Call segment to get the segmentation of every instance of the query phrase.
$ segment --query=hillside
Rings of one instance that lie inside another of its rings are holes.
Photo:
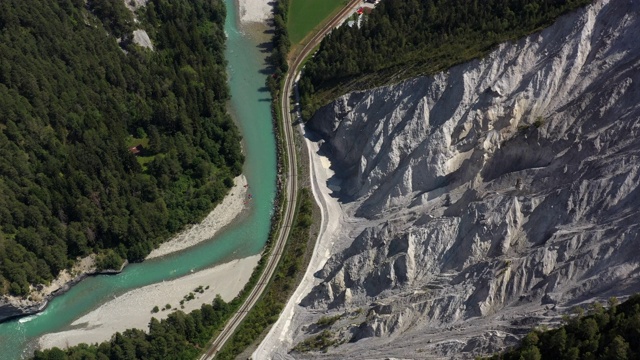
[[[303,119],[308,120],[319,107],[350,91],[368,89],[376,86],[395,83],[417,75],[431,75],[455,65],[484,55],[501,42],[517,39],[548,26],[560,15],[591,2],[591,0],[474,0],[396,0],[381,2],[371,14],[364,17],[360,27],[343,26],[335,30],[324,40],[315,56],[308,61],[300,81],[301,100]]]
[[[608,303],[608,310],[597,302],[591,305],[586,316],[584,308],[577,308],[576,313],[571,316],[567,316],[564,325],[556,329],[549,330],[542,328],[536,329],[523,338],[522,344],[518,347],[485,359],[498,360],[543,359],[637,359],[640,354],[640,295],[635,295],[620,305],[614,297]]]
[[[309,271],[312,287],[295,300],[291,316],[282,320],[284,332],[270,334],[259,350],[271,351],[273,358],[467,358],[494,352],[514,344],[537,324],[556,324],[575,305],[626,297],[640,291],[637,245],[640,209],[640,114],[638,84],[640,80],[640,49],[636,45],[640,22],[640,2],[601,0],[564,16],[547,29],[514,42],[504,43],[483,57],[430,76],[412,78],[395,85],[346,94],[317,112],[308,124],[322,139],[319,154],[328,158],[335,175],[319,187],[320,196],[328,205],[326,228],[311,262],[320,266]]]
[[[137,21],[122,1],[86,0],[9,0],[0,2],[0,194],[0,294],[27,295],[31,285],[47,283],[79,257],[98,252],[98,267],[118,268],[123,260],[140,261],[156,246],[186,224],[197,221],[222,199],[241,169],[243,158],[240,147],[240,135],[225,109],[228,93],[223,53],[225,38],[223,28],[225,10],[223,1],[150,1],[136,12]],[[153,40],[153,51],[136,45],[134,30],[142,26]]]

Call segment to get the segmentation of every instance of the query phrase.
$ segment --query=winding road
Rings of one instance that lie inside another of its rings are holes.
[[[356,6],[361,3],[361,0],[351,0],[342,10],[331,18],[296,55],[291,64],[285,79],[285,83],[281,99],[281,106],[283,118],[283,130],[287,167],[287,172],[285,182],[285,206],[282,222],[275,243],[267,261],[266,266],[257,283],[243,304],[227,323],[216,338],[209,346],[200,359],[213,359],[217,353],[231,336],[250,310],[251,310],[266,288],[279,262],[293,223],[298,193],[298,178],[292,114],[292,109],[290,100],[297,76],[304,61],[319,44],[324,37],[334,28],[342,23],[353,11]]]

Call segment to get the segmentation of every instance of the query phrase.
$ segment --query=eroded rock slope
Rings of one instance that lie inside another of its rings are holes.
[[[326,140],[323,150],[330,154],[338,178],[342,179],[342,190],[336,194],[343,203],[344,219],[331,256],[322,270],[316,273],[318,284],[302,301],[290,331],[295,344],[327,328],[331,341],[347,343],[327,348],[328,353],[295,353],[294,357],[363,358],[405,357],[412,358],[450,357],[459,358],[496,350],[513,342],[533,325],[557,321],[563,312],[575,305],[640,292],[640,37],[640,1],[605,0],[566,16],[550,28],[512,44],[504,44],[488,56],[431,77],[416,78],[394,86],[345,95],[316,114],[311,124]],[[339,315],[339,320],[327,327],[312,325],[321,317]]]

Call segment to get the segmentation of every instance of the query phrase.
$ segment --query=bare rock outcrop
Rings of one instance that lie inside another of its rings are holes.
[[[145,48],[149,49],[153,51],[154,47],[152,42],[146,30],[142,29],[137,29],[133,31],[132,37],[133,43]],[[139,9],[146,6],[148,0],[123,0],[126,7],[133,13],[134,17],[134,21],[137,25],[139,22],[136,13]]]
[[[8,295],[0,295],[0,322],[41,312],[46,308],[50,300],[57,296],[65,293],[75,285],[87,277],[95,275],[110,275],[119,274],[128,264],[128,260],[124,262],[119,269],[108,269],[98,270],[96,267],[96,255],[90,255],[83,258],[79,258],[72,268],[62,270],[55,279],[48,284],[31,285],[29,295],[21,297]]]
[[[326,353],[296,353],[294,357],[405,358],[463,358],[497,350],[514,342],[535,324],[556,322],[567,309],[579,304],[640,292],[640,48],[638,44],[640,1],[602,0],[564,17],[551,27],[514,43],[503,44],[485,58],[461,65],[434,76],[412,79],[401,84],[343,96],[317,113],[309,124],[325,138],[323,149],[330,157],[342,186],[338,195],[343,203],[344,219],[329,261],[316,275],[318,284],[301,302],[290,330],[295,344],[317,333],[317,327],[308,326],[323,316],[348,313],[329,327],[339,347],[329,346]]]

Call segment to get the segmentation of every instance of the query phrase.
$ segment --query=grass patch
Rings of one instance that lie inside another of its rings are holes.
[[[126,140],[127,148],[131,148],[141,146],[143,150],[137,154],[136,159],[138,163],[146,174],[148,168],[148,164],[154,160],[155,156],[150,154],[149,150],[149,137],[144,133],[142,137],[138,137],[130,135]]]
[[[147,137],[146,134],[143,137],[139,138],[134,136],[130,136],[126,139],[127,147],[130,148],[136,146],[141,145],[145,148],[149,148],[149,140],[148,135]]]
[[[290,0],[287,25],[289,33],[289,37],[292,44],[296,44],[303,40],[312,30],[318,26],[333,13],[338,10],[348,2],[345,0]]]
[[[136,159],[139,164],[142,168],[145,173],[148,169],[147,170],[147,165],[156,157],[154,156],[137,156]]]

